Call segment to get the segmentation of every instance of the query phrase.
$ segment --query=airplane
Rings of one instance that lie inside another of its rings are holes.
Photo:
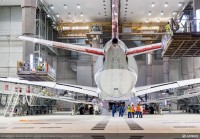
[[[138,75],[138,68],[134,56],[162,49],[162,43],[152,44],[134,48],[129,48],[119,39],[118,32],[118,26],[119,4],[119,0],[112,0],[112,39],[106,43],[103,49],[99,48],[95,48],[82,46],[71,44],[52,41],[46,40],[25,36],[19,36],[18,38],[22,40],[49,46],[62,49],[83,53],[94,56],[97,56],[96,67],[98,64],[98,70],[95,74],[95,80],[97,87],[92,90],[90,94],[94,94],[95,97],[98,93],[98,97],[104,100],[121,100],[128,97],[134,96],[138,96],[154,92],[165,89],[176,88],[180,87],[178,82],[160,84],[136,88],[135,86],[137,81]],[[189,80],[181,81],[187,85],[196,84],[200,83],[200,79],[193,81],[194,80]],[[70,85],[72,91],[76,89],[76,85]],[[91,90],[87,90],[86,95],[89,91]],[[75,91],[80,91],[79,89]],[[96,92],[93,91],[96,89]]]

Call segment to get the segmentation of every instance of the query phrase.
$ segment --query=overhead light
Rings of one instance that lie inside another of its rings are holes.
[[[77,8],[80,9],[80,5],[78,4],[77,3]]]
[[[48,13],[47,15],[48,19],[50,16]]]
[[[152,7],[156,6],[155,5],[154,1],[151,6]]]
[[[39,56],[39,61],[42,62],[42,58],[40,57]]]
[[[158,17],[157,22],[160,22],[160,19]]]
[[[67,9],[67,5],[65,4],[64,3],[64,8]]]
[[[174,10],[173,15],[176,15],[178,13],[175,11]]]
[[[51,7],[49,8],[54,9],[54,6],[52,5],[49,6]]]
[[[68,16],[71,17],[71,13],[69,13]]]
[[[162,10],[160,14],[162,15],[160,16],[164,15],[164,13]]]
[[[114,12],[114,15],[117,16],[117,14],[118,13]]]
[[[56,17],[60,17],[59,14],[56,14]]]
[[[83,13],[81,11],[81,17],[83,17]]]
[[[179,2],[178,6],[181,7],[183,4],[183,2]]]
[[[151,11],[149,11],[148,15],[151,16]]]
[[[164,6],[167,7],[168,7],[168,3],[166,2]]]
[[[146,20],[147,24],[149,21],[147,18]]]

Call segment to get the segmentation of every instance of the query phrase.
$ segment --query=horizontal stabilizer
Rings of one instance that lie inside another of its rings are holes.
[[[19,36],[18,38],[25,41],[29,41],[35,43],[44,45],[49,46],[53,46],[51,47],[57,48],[73,51],[79,52],[91,55],[102,56],[104,55],[104,51],[103,49],[95,48],[88,47],[84,46],[75,45],[67,43],[64,43],[52,41],[46,40],[35,38],[23,36]]]
[[[157,44],[152,44],[139,47],[133,48],[128,49],[126,53],[126,55],[129,55],[127,56],[132,55],[134,55],[132,56],[137,55],[150,52],[153,51],[158,50],[162,48],[162,44],[160,43],[155,43]]]

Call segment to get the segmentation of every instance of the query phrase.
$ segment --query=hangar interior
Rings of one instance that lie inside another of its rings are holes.
[[[29,42],[20,40],[16,37],[22,35],[48,40],[80,45],[89,47],[102,48],[111,39],[112,27],[112,5],[111,0],[89,0],[85,1],[77,0],[61,0],[57,1],[53,0],[0,0],[0,77],[15,77],[31,81],[55,81],[58,83],[63,83],[94,87],[97,86],[94,79],[96,57],[80,53],[40,44],[36,44]],[[119,7],[119,39],[123,41],[128,48],[133,48],[160,42],[163,44],[163,49],[135,56],[136,61],[138,65],[138,79],[136,87],[190,79],[200,78],[200,51],[199,47],[200,43],[200,0],[174,0],[173,2],[169,0],[144,0],[140,1],[130,0],[121,0]],[[44,87],[38,88],[43,97],[34,96],[14,96],[5,93],[9,89],[19,92],[27,91],[30,86],[22,85],[11,83],[0,82],[1,115],[7,116],[11,114],[4,109],[10,107],[28,109],[30,115],[60,112],[61,111],[68,111],[69,115],[74,110],[78,110],[83,105],[93,105],[87,103],[95,97],[73,92],[46,88]],[[135,101],[152,101],[153,105],[161,104],[163,110],[174,111],[180,110],[184,113],[200,113],[200,98],[199,94],[190,97],[186,94],[180,99],[172,99],[169,96],[175,92],[193,92],[195,87],[195,92],[199,92],[199,86],[189,86],[178,90],[170,89],[146,95],[139,96]],[[68,96],[80,100],[78,103],[73,100],[67,101],[63,98],[55,99],[51,99],[57,95]],[[17,113],[13,111],[11,115],[24,116],[28,114]],[[104,102],[105,106],[101,109],[107,110],[109,106],[109,102]],[[166,32],[166,24],[170,24],[170,32]],[[25,66],[31,63],[31,70]],[[10,99],[10,95],[14,98]],[[126,103],[130,103],[129,99]]]

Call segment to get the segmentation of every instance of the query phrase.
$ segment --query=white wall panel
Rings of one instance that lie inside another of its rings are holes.
[[[9,66],[9,53],[0,53],[0,68],[3,67],[4,68]]]
[[[17,39],[16,38],[17,35],[21,35],[22,29],[22,14],[21,8],[20,6],[16,7],[17,6],[14,6],[10,7],[1,7],[0,10],[0,77],[8,77],[6,76],[13,77],[17,77],[16,71],[17,64],[17,60],[22,60],[23,50],[22,42],[23,44],[23,42]],[[1,35],[10,35],[10,37],[6,37]]]
[[[8,77],[8,68],[1,68],[0,66],[0,77]]]
[[[152,84],[156,84],[160,83],[164,81],[163,69],[163,65],[152,65]]]
[[[21,61],[22,59],[22,53],[10,53],[9,67],[17,67],[17,61]]]

